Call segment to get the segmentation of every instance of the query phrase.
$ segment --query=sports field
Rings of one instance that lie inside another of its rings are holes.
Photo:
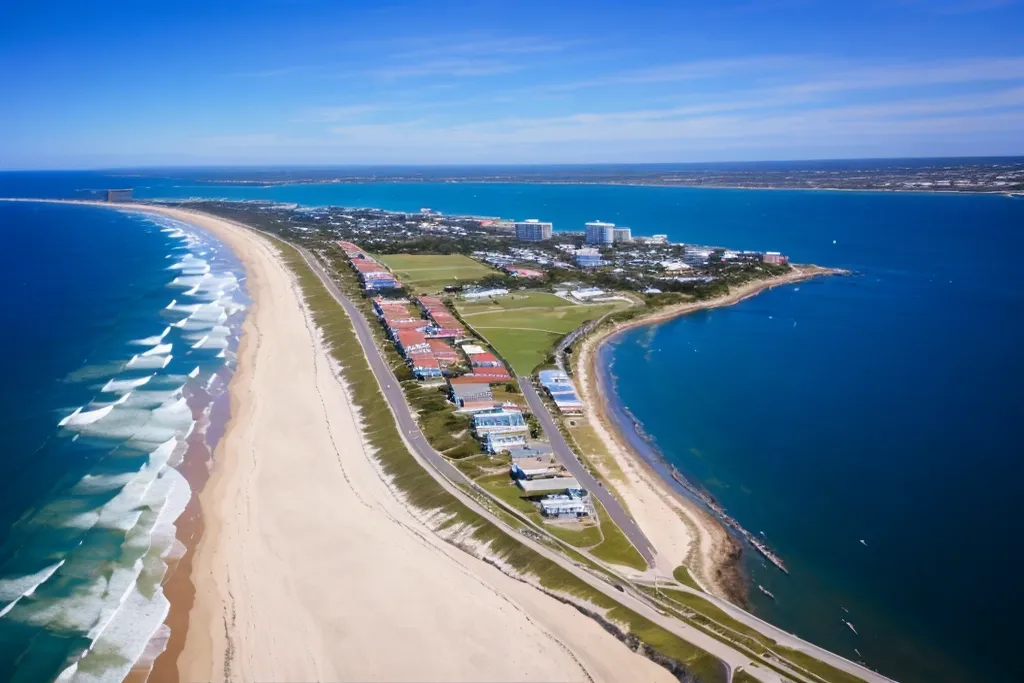
[[[554,348],[559,339],[588,321],[599,317],[625,304],[576,305],[551,294],[532,292],[511,295],[484,302],[459,302],[456,307],[463,319],[481,335],[509,362],[517,374],[530,374]]]
[[[497,273],[497,271],[466,256],[457,254],[447,255],[386,254],[376,257],[392,270],[402,283],[407,286],[415,293],[436,293],[442,291],[445,286],[462,284],[475,281],[485,276]]]

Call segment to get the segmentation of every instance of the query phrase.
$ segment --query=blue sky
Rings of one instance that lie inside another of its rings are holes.
[[[239,164],[544,163],[647,162],[1024,154],[1024,0],[814,0],[620,1],[351,2],[302,0],[270,2],[111,2],[9,3],[0,28],[0,168],[87,168],[144,165]]]

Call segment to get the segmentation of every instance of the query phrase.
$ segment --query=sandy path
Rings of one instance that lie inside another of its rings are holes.
[[[261,680],[507,681],[673,680],[668,672],[634,653],[584,615],[437,539],[394,495],[363,448],[355,413],[317,338],[290,274],[264,238],[216,219],[166,209],[165,213],[208,229],[233,247],[247,268],[249,292],[256,302],[246,321],[238,371],[231,385],[232,419],[216,453],[214,474],[200,497],[206,528],[194,561],[195,604],[179,666],[182,681]]]

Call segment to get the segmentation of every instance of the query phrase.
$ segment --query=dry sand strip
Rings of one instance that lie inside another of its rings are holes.
[[[168,209],[160,212],[211,231],[235,250],[245,267],[254,304],[245,323],[238,370],[231,385],[232,417],[217,450],[213,475],[200,497],[206,528],[195,558],[193,576],[197,596],[179,666],[181,681],[267,680],[493,681],[673,681],[671,674],[631,650],[580,613],[437,538],[403,504],[385,482],[363,446],[357,416],[318,339],[294,279],[265,238],[214,218]]]
[[[747,588],[736,567],[736,545],[720,522],[691,500],[681,495],[636,453],[610,419],[605,395],[609,388],[602,385],[596,367],[599,347],[618,333],[635,326],[650,325],[699,310],[732,305],[772,287],[799,282],[814,277],[846,272],[814,266],[801,266],[784,275],[739,286],[724,296],[709,300],[669,306],[655,313],[604,329],[588,336],[574,355],[574,376],[591,425],[624,476],[625,481],[597,462],[596,466],[611,483],[638,525],[652,542],[657,553],[656,573],[669,578],[675,568],[684,563],[703,587],[716,596],[736,601]]]

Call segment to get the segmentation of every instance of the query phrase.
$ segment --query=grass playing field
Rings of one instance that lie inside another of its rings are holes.
[[[457,254],[447,255],[386,254],[378,256],[379,260],[392,270],[401,282],[416,293],[436,293],[442,291],[445,286],[462,284],[475,281],[488,275],[495,274],[497,271],[466,256]]]
[[[511,295],[484,302],[458,303],[457,308],[464,320],[476,330],[509,362],[516,373],[528,374],[541,364],[561,338],[587,321],[595,319],[624,304],[576,305],[552,294],[532,292]]]

